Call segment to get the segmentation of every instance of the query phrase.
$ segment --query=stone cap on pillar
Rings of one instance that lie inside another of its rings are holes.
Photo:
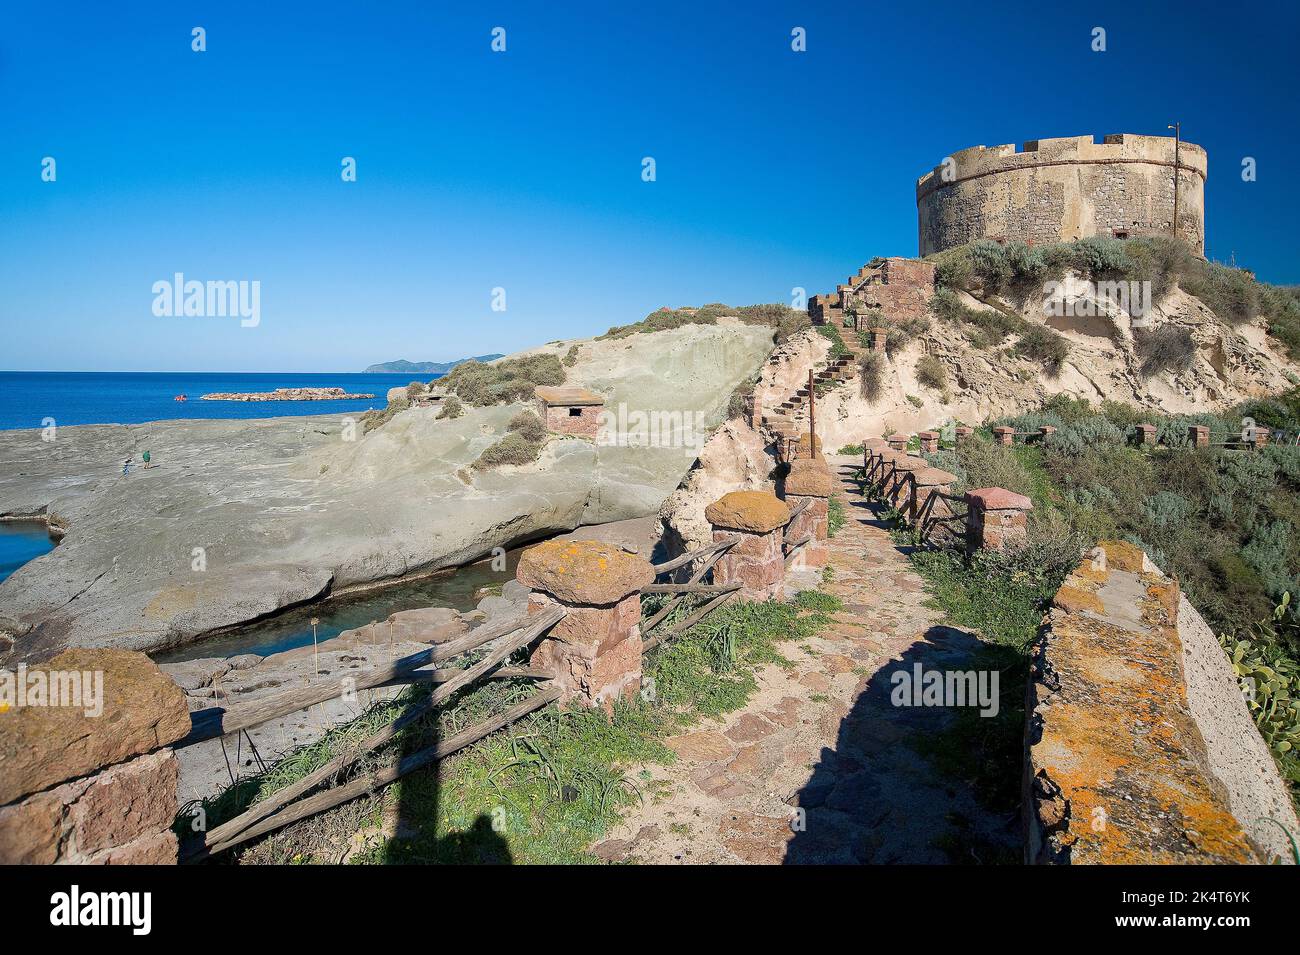
[[[895,433],[887,437],[887,442],[892,444],[895,443],[906,443],[910,440],[909,436],[901,433]]]
[[[1153,433],[1157,431],[1157,427],[1155,425],[1147,423],[1142,423],[1134,425],[1135,430],[1142,433]]]
[[[889,442],[884,437],[868,437],[861,442],[864,449],[877,450],[888,448]]]
[[[518,581],[533,589],[542,591],[567,603],[586,606],[605,606],[612,605],[653,582],[655,577],[653,566],[642,557],[630,553],[617,546],[597,541],[549,541],[527,549],[520,559],[517,570]]]
[[[1014,435],[1015,431],[1014,427],[1003,425],[1005,426],[996,426],[991,429],[993,434],[1009,434]]]
[[[938,468],[927,467],[913,473],[917,485],[931,487],[951,484],[957,480],[957,476]]]
[[[1203,434],[1208,435],[1210,431],[1210,427],[1203,425],[1191,425],[1188,429],[1189,433],[1198,435]]]
[[[912,455],[904,453],[896,453],[891,460],[896,470],[916,472],[928,468],[929,464],[922,458]]]
[[[917,437],[922,440],[938,440],[940,436],[938,432],[930,431],[924,431],[918,432]]]
[[[705,518],[715,527],[764,534],[789,523],[789,507],[770,492],[753,490],[732,491],[708,506],[705,511]]]
[[[790,470],[784,481],[785,494],[827,498],[831,496],[833,489],[833,484],[830,472],[823,462],[800,458],[791,463]]]
[[[27,671],[29,683],[41,672],[52,682],[51,672],[99,674],[102,712],[88,717],[84,708],[73,706],[22,706],[0,715],[0,766],[0,805],[52,786],[146,754],[178,740],[190,733],[191,721],[184,692],[159,666],[142,653],[124,650],[77,648],[65,651]]]
[[[968,490],[965,495],[968,504],[980,507],[984,510],[1032,510],[1033,506],[1031,500],[1027,497],[1002,488],[991,487]]]

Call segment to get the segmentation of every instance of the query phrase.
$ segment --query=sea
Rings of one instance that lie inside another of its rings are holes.
[[[359,413],[386,405],[386,391],[414,380],[430,381],[438,374],[292,373],[126,372],[0,372],[0,430],[95,424],[132,424],[169,419],[241,419],[304,415]],[[294,387],[339,387],[350,393],[375,394],[373,399],[326,401],[268,401],[264,402],[202,401],[201,394],[220,392],[265,392]],[[183,403],[174,399],[181,394],[188,396]]]

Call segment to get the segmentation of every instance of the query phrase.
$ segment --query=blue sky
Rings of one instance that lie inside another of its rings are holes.
[[[1266,281],[1300,283],[1293,231],[1300,199],[1287,180],[1299,151],[1295,5],[1246,4],[1228,15],[1207,3],[982,4],[599,4],[263,3],[6,4],[0,29],[0,369],[354,371],[385,359],[442,360],[597,333],[664,305],[789,301],[792,287],[825,292],[875,254],[916,254],[914,180],[956,149],[1055,136],[1123,132],[1159,134],[1176,118],[1211,157],[1206,194],[1209,256],[1251,267]],[[261,282],[261,321],[154,316],[152,284],[180,272],[191,278]],[[1241,157],[1257,159],[1258,181],[1241,181]],[[1092,27],[1107,29],[1107,52],[1090,51]],[[807,53],[789,49],[794,26],[807,29]],[[340,180],[342,157],[356,157],[357,182]],[[191,51],[192,27],[207,29],[207,52]],[[491,29],[506,28],[506,53],[491,52]],[[41,182],[41,160],[55,157],[58,181]],[[655,157],[657,182],[641,181],[643,156]],[[493,288],[506,289],[506,312],[491,310]]]

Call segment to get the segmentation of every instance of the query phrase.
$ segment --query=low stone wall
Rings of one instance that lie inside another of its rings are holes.
[[[1244,808],[1235,807],[1215,768],[1189,701],[1184,646],[1179,634],[1180,593],[1177,582],[1163,575],[1140,550],[1124,542],[1104,542],[1067,578],[1054,599],[1037,646],[1027,691],[1023,815],[1027,862],[1055,864],[1246,863],[1261,861],[1259,848],[1248,834]],[[1234,701],[1245,712],[1244,700]]]
[[[0,716],[0,864],[175,864],[178,840],[170,828],[177,814],[178,761],[168,745],[189,733],[190,719],[182,690],[143,654],[114,650],[68,650],[46,664],[5,674],[11,688]]]

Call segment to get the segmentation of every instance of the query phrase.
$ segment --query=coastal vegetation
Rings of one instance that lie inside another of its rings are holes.
[[[1152,301],[1157,304],[1177,286],[1200,300],[1228,325],[1240,325],[1263,316],[1270,334],[1284,345],[1292,358],[1300,358],[1300,290],[1258,282],[1249,271],[1202,259],[1184,243],[1164,236],[1121,239],[1090,237],[1074,242],[1029,246],[1019,242],[999,243],[984,239],[935,254],[936,282],[941,288],[1006,296],[1024,301],[1035,292],[1041,294],[1044,282],[1060,281],[1067,271],[1091,281],[1150,281]]]
[[[462,403],[458,397],[454,395],[448,395],[444,401],[436,417],[438,419],[456,419],[463,415],[464,410]]]
[[[748,325],[771,326],[774,330],[774,341],[779,344],[809,325],[808,312],[777,303],[734,307],[721,303],[712,303],[696,308],[689,307],[673,309],[665,307],[652,312],[639,322],[612,327],[597,339],[617,339],[640,333],[650,333],[679,328],[686,325],[715,325],[721,317],[733,317]]]
[[[1058,395],[1036,411],[989,421],[960,447],[926,455],[932,464],[957,475],[955,493],[974,487],[1001,486],[1031,498],[1028,546],[1012,553],[982,553],[970,558],[950,550],[917,550],[911,559],[929,582],[935,601],[955,623],[980,633],[990,662],[1003,672],[1003,686],[1021,686],[1043,608],[1087,547],[1102,539],[1124,539],[1143,549],[1164,572],[1177,577],[1184,593],[1215,631],[1239,674],[1256,679],[1252,711],[1295,796],[1300,790],[1300,622],[1294,602],[1300,590],[1300,447],[1274,444],[1256,452],[1221,446],[1227,438],[1238,439],[1245,419],[1294,432],[1300,429],[1299,388],[1276,399],[1249,402],[1222,414],[1164,415],[1110,401],[1095,409],[1089,402]],[[991,795],[1013,805],[1017,794],[995,785],[997,768],[1018,753],[1024,706],[1013,692],[995,720],[974,720],[950,741],[949,759],[964,760],[970,777],[989,781]],[[990,429],[998,424],[1033,433],[1046,424],[1058,429],[1040,442],[1003,447],[991,440]],[[1133,443],[1132,428],[1137,422],[1155,425],[1161,444],[1144,448]],[[1188,425],[1209,425],[1215,446],[1195,449],[1186,439]]]
[[[485,406],[531,400],[535,386],[557,386],[565,383],[566,373],[560,358],[552,354],[531,354],[487,364],[471,360],[460,364],[438,381],[439,386],[456,395],[465,403],[476,406]]]
[[[625,809],[658,796],[650,774],[637,765],[673,762],[677,758],[663,740],[692,725],[742,708],[757,688],[756,673],[765,664],[786,665],[780,644],[804,640],[823,629],[842,604],[828,593],[804,592],[792,603],[728,603],[646,657],[643,670],[653,691],[616,705],[610,720],[601,711],[551,708],[542,710],[442,761],[438,766],[403,777],[380,793],[332,809],[236,851],[233,858],[244,863],[432,863],[592,863],[589,846],[608,831]],[[414,685],[393,701],[376,703],[358,718],[204,804],[209,826],[217,826],[248,806],[302,778],[427,696],[429,688]],[[431,714],[403,729],[388,747],[348,772],[360,776],[500,711],[531,694],[534,686],[518,679],[485,682],[458,695]],[[671,612],[665,626],[685,618],[694,608],[688,599]],[[642,614],[657,612],[665,598],[645,597]]]

